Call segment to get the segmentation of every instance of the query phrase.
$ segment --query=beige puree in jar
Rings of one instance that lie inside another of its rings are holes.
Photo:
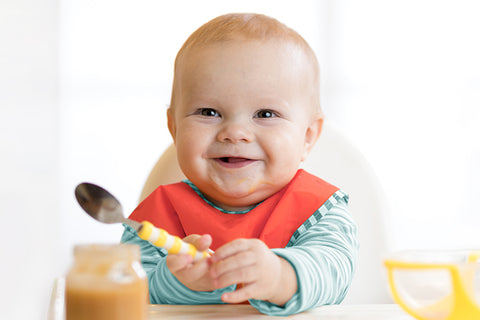
[[[145,320],[146,308],[148,301],[148,287],[146,275],[140,264],[140,251],[138,246],[121,244],[119,245],[84,245],[76,246],[74,250],[74,263],[66,277],[66,289],[65,293],[66,315],[66,320]]]

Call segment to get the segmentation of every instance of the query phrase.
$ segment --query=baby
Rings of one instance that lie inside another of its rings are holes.
[[[323,119],[319,101],[319,72],[315,54],[303,38],[294,31],[272,18],[256,14],[229,14],[214,19],[201,27],[188,38],[176,57],[171,104],[167,112],[168,126],[176,147],[179,165],[188,180],[174,184],[160,186],[135,209],[130,218],[138,221],[147,220],[203,250],[211,248],[216,252],[210,257],[193,263],[191,255],[167,255],[165,251],[138,237],[127,225],[121,241],[141,245],[142,264],[148,275],[151,303],[174,304],[207,304],[248,302],[261,312],[271,315],[290,315],[321,305],[340,303],[345,296],[353,275],[358,246],[356,226],[347,210],[348,196],[337,188],[299,168],[316,142],[321,132]]]

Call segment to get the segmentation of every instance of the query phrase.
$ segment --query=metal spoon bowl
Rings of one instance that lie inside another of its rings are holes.
[[[123,214],[123,209],[120,203],[113,195],[103,188],[94,184],[85,182],[78,185],[75,190],[75,195],[78,202],[85,212],[89,214],[93,218],[98,221],[109,224],[116,223],[125,223],[131,226],[138,232],[141,227],[141,223],[125,218]]]

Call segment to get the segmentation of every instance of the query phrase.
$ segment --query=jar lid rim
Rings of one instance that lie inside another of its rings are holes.
[[[140,256],[140,249],[138,245],[118,243],[114,244],[105,244],[92,243],[88,244],[79,244],[75,245],[73,251],[75,256],[86,254],[91,255],[89,254],[98,255],[96,254],[110,256],[112,255],[117,256],[137,258]]]

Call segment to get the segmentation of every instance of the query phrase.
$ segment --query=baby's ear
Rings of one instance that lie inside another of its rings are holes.
[[[321,133],[323,125],[323,117],[321,114],[317,114],[311,122],[306,131],[305,135],[305,139],[304,148],[302,156],[301,161],[305,161],[308,155],[314,146],[318,139]]]
[[[176,138],[176,127],[174,113],[174,112],[170,106],[167,110],[167,122],[169,131],[173,139],[173,140],[175,144]]]

